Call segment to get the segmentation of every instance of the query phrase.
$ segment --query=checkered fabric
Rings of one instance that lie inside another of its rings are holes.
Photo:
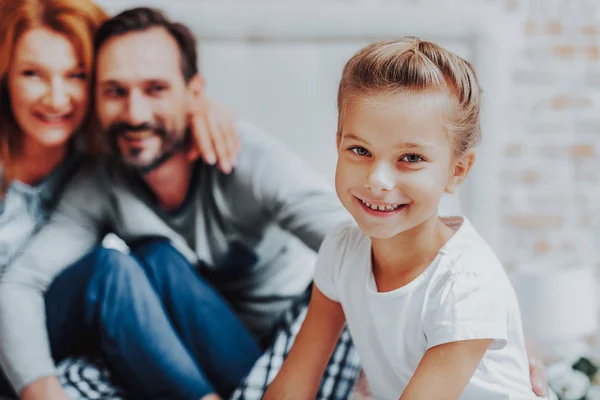
[[[92,399],[113,400],[124,400],[124,392],[111,382],[111,373],[101,359],[84,357],[75,357],[69,358],[60,363],[58,367],[58,374],[59,380],[70,398],[74,400]]]
[[[307,311],[308,298],[306,297],[299,301],[285,313],[275,333],[272,344],[256,363],[252,370],[235,391],[229,400],[260,400],[280,369],[298,333]],[[86,358],[70,358],[62,362],[59,366],[59,378],[65,389],[73,400],[101,399],[106,400],[121,400],[126,398],[126,394],[111,383],[108,370],[101,360]],[[345,328],[327,367],[316,400],[345,400],[350,398],[360,371],[359,359],[348,332]]]
[[[256,363],[252,370],[240,384],[238,388],[229,400],[258,400],[262,398],[268,386],[272,382],[279,371],[292,346],[306,315],[308,306],[308,297],[305,297],[289,310],[285,314],[277,330],[272,344]],[[359,359],[347,328],[345,328],[329,362],[323,377],[316,400],[344,400],[350,398],[360,371]]]

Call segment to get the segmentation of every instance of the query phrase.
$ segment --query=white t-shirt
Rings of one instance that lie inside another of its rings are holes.
[[[356,225],[344,226],[326,238],[319,252],[315,280],[316,285],[326,296],[342,305],[350,331],[375,398],[379,400],[397,400],[408,384],[425,352],[431,347],[450,342],[473,339],[494,339],[460,398],[464,400],[481,400],[538,399],[532,391],[520,312],[516,295],[497,257],[465,218],[443,218],[445,223],[456,231],[425,271],[410,283],[393,291],[381,293],[377,291],[371,267],[371,241]]]

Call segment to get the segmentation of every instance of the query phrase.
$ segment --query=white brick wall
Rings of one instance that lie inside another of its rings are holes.
[[[528,2],[507,1],[505,10],[516,9],[527,13],[527,21],[522,28],[526,35],[510,72],[513,88],[511,118],[516,129],[506,132],[505,145],[501,152],[501,166],[498,179],[502,187],[500,200],[501,240],[500,255],[509,269],[518,267],[529,260],[540,258],[562,263],[563,257],[600,266],[600,48],[600,3],[596,0],[533,0]]]

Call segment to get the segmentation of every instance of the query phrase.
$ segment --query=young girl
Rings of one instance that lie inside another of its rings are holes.
[[[454,192],[465,179],[475,160],[474,148],[480,137],[480,90],[474,70],[468,62],[432,43],[413,38],[373,44],[358,52],[345,66],[338,93],[338,160],[336,174],[336,189],[340,199],[359,226],[344,226],[325,240],[320,250],[313,293],[306,320],[285,364],[267,393],[266,399],[314,399],[319,380],[340,331],[347,322],[375,398],[389,400],[474,399],[537,399],[532,390],[519,308],[515,294],[500,263],[493,252],[465,217],[439,218],[437,212],[442,194]]]

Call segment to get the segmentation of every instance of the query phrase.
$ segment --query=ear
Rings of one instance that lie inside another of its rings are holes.
[[[204,77],[199,74],[195,74],[187,84],[187,91],[189,111],[194,112],[200,107],[202,107],[203,102],[205,98],[205,88],[206,86]]]
[[[475,150],[472,149],[468,151],[455,162],[453,171],[449,178],[449,180],[445,190],[448,193],[453,193],[460,185],[466,178],[476,158]]]

